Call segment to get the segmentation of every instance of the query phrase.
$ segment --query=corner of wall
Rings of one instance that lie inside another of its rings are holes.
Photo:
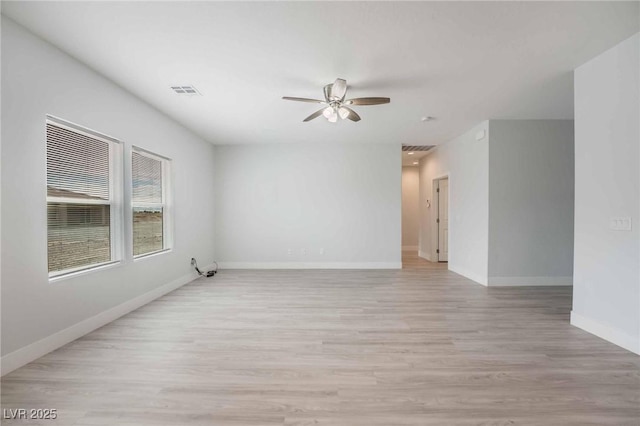
[[[429,252],[428,251],[424,251],[419,249],[418,254],[419,257],[429,261],[431,261],[431,257]]]
[[[449,271],[453,272],[464,277],[484,286],[488,286],[488,277],[482,275],[458,265],[453,264],[449,261],[448,267]]]
[[[640,355],[640,336],[631,336],[615,328],[572,311],[570,322],[570,324],[598,337],[612,343],[636,354]]]

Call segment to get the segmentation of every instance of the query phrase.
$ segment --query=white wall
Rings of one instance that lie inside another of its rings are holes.
[[[129,309],[193,278],[189,262],[193,255],[206,265],[214,258],[213,221],[214,198],[212,189],[214,152],[213,147],[135,97],[11,21],[2,17],[2,143],[1,175],[2,213],[2,355],[3,373],[85,333]],[[45,114],[50,114],[107,134],[173,159],[175,217],[175,243],[171,252],[53,283],[48,282],[47,260]]]
[[[420,255],[428,259],[435,259],[436,241],[433,237],[433,233],[436,229],[432,184],[434,179],[445,176],[449,176],[449,269],[482,284],[487,285],[488,269],[488,217],[489,213],[488,198],[489,185],[488,174],[488,163],[489,159],[488,136],[480,141],[476,141],[476,134],[481,131],[488,133],[488,122],[485,121],[461,136],[437,147],[420,161],[420,208],[421,214]],[[427,207],[427,201],[431,202],[431,208]]]
[[[449,269],[484,285],[571,285],[573,246],[573,122],[566,120],[491,120],[482,123],[458,138],[440,145],[420,161],[420,255],[430,260],[436,258],[437,240],[434,235],[437,230],[435,204],[433,200],[433,180],[445,176],[449,176]],[[477,138],[483,131],[485,137]]]
[[[489,120],[489,285],[571,285],[573,272],[574,159],[574,120]]]
[[[419,167],[402,167],[402,247],[406,250],[417,250],[419,239]]]
[[[345,268],[401,268],[401,148],[394,144],[351,144],[329,142],[321,144],[264,144],[225,146],[216,146],[215,176],[216,202],[216,251],[222,268],[317,268],[322,267]]]
[[[571,323],[630,350],[640,354],[640,117],[640,34],[632,37],[576,69],[574,74],[575,98],[576,163],[575,168],[575,234],[574,293]],[[632,217],[632,231],[617,231],[609,228],[610,219],[616,217]]]

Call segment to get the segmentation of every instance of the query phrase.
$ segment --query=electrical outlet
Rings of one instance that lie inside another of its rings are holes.
[[[319,250],[319,254],[322,255],[324,255],[325,251],[324,248],[320,248]]]
[[[291,256],[292,254],[293,256],[293,251],[290,247],[287,251],[287,255]]]
[[[307,249],[306,248],[302,248],[301,251],[301,253],[304,257],[307,253]]]
[[[632,227],[632,221],[631,217],[611,217],[610,220],[610,229],[614,230],[623,231],[631,231]]]

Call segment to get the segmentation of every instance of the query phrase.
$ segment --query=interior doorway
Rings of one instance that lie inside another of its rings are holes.
[[[420,204],[421,181],[420,177],[421,171],[420,162],[429,152],[432,147],[428,146],[402,145],[402,234],[401,243],[403,268],[415,269],[416,268],[433,268],[435,264],[419,256],[420,250],[428,251],[429,243],[427,238],[424,242],[425,248],[420,249],[421,231],[421,216],[424,212],[425,207]]]
[[[417,255],[418,251],[419,237],[419,170],[417,166],[402,166],[402,173],[402,252],[412,252]]]
[[[437,239],[436,260],[439,262],[448,262],[448,245],[449,237],[448,233],[449,227],[449,180],[447,176],[434,181],[435,192],[436,196],[434,197],[437,206],[436,225],[437,232],[436,233]]]

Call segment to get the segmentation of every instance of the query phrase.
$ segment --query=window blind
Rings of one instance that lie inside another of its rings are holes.
[[[164,233],[165,223],[165,211],[163,185],[163,160],[155,158],[140,152],[132,151],[132,192],[133,236],[133,256],[138,256],[159,251],[165,249],[165,237]]]
[[[48,271],[52,274],[78,269],[112,261],[111,238],[110,143],[52,123],[47,123],[47,212],[48,234]]]
[[[134,203],[162,203],[162,161],[155,159],[135,151],[132,151],[132,179],[133,183],[132,194],[132,199]]]
[[[47,195],[50,196],[109,201],[109,142],[97,139],[51,124],[47,124]]]

